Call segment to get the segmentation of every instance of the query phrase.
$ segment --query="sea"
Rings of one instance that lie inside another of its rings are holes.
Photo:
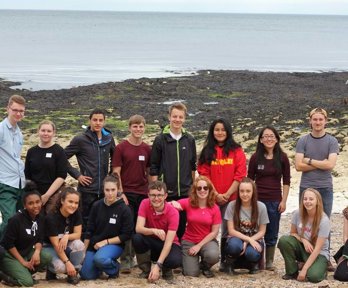
[[[71,11],[0,10],[0,78],[8,80],[21,82],[20,88],[35,90],[68,88],[82,85],[147,77],[160,77],[194,75],[199,70],[221,69],[227,70],[280,71],[320,72],[327,71],[348,71],[348,16],[301,15],[188,13]]]

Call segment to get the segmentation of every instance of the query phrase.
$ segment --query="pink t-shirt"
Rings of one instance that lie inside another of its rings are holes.
[[[145,228],[152,228],[161,229],[166,232],[169,230],[173,231],[177,231],[179,223],[179,214],[177,210],[171,205],[165,202],[164,210],[161,214],[157,214],[151,204],[149,199],[144,199],[141,203],[139,207],[138,216],[145,218]],[[177,234],[174,239],[173,243],[180,245]],[[157,236],[153,235],[152,236],[157,238]]]
[[[212,230],[212,225],[221,224],[222,220],[221,219],[221,213],[219,208],[216,204],[212,207],[200,208],[193,208],[189,202],[189,198],[188,198],[178,200],[178,201],[187,214],[187,224],[185,232],[182,239],[196,244],[206,237]]]

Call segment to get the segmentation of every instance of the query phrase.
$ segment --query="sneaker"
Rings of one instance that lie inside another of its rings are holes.
[[[47,269],[46,274],[46,280],[48,281],[53,280],[57,280],[57,276],[56,273],[51,272],[49,269]]]
[[[79,276],[69,276],[68,274],[67,281],[68,283],[73,285],[77,285],[80,281],[81,280],[77,277]]]
[[[1,279],[7,286],[13,287],[16,286],[20,286],[18,282],[14,279],[1,271],[0,272],[0,281],[1,283]]]

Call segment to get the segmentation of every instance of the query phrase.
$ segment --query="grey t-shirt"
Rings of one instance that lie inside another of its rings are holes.
[[[244,209],[241,205],[240,214],[240,226],[238,230],[245,235],[251,236],[257,233],[259,229],[260,224],[268,224],[269,220],[266,207],[264,203],[263,203],[259,201],[257,202],[258,206],[258,224],[256,228],[252,228],[251,225],[251,209]],[[224,219],[227,220],[233,221],[233,217],[235,206],[235,202],[237,201],[233,201],[228,204],[228,205],[225,212]]]
[[[324,256],[329,260],[329,241],[328,239],[330,231],[330,221],[326,214],[324,213],[322,218],[320,222],[318,233],[318,237],[321,237],[326,238],[325,242],[320,252],[320,254]],[[299,211],[300,210],[295,210],[293,213],[291,223],[296,226],[297,234],[300,235],[302,234],[302,227],[303,227],[300,216]],[[312,230],[312,225],[307,223],[304,230],[304,235],[300,237],[307,239],[310,242]],[[313,247],[316,243],[312,243]]]
[[[333,153],[339,154],[339,149],[338,142],[336,138],[326,133],[323,137],[317,138],[313,137],[310,133],[306,135],[301,137],[297,143],[296,148],[296,153],[304,154],[304,157],[313,159],[317,160],[321,160],[328,159],[329,155]],[[325,170],[315,169],[315,170],[302,173],[300,186],[304,188],[333,188],[331,170]]]

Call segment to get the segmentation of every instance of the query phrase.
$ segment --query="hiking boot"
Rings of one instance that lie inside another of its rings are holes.
[[[46,277],[45,277],[47,281],[53,280],[57,280],[57,276],[56,273],[51,272],[48,268],[46,272]]]
[[[77,285],[80,281],[81,280],[77,277],[79,276],[69,276],[68,274],[67,281],[68,283],[73,285]]]
[[[332,261],[328,261],[327,264],[328,264],[327,267],[327,271],[330,272],[335,272],[335,268],[331,262]]]

